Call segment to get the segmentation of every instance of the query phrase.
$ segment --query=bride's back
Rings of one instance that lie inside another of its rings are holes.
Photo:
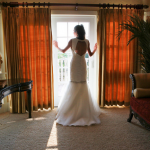
[[[75,38],[73,39],[72,40],[72,44],[71,48],[73,51],[72,52],[81,56],[85,55],[88,48],[88,40],[86,39],[82,40]]]
[[[75,51],[77,54],[81,56],[85,54],[87,50],[87,46],[85,41],[78,41],[76,46]]]
[[[73,82],[85,82],[87,78],[87,71],[86,66],[85,55],[87,48],[88,41],[87,39],[83,40],[77,39],[78,38],[74,38],[73,40],[72,38],[72,55],[73,53],[72,59],[70,65],[70,72],[71,72],[70,76],[70,80]]]

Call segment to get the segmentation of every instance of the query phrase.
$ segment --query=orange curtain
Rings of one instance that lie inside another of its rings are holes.
[[[53,83],[53,71],[52,48],[52,44],[51,21],[51,10],[48,8],[11,8],[3,8],[3,22],[6,26],[4,28],[4,34],[7,47],[6,47],[8,63],[7,62],[8,68],[9,78],[27,78],[33,80],[32,98],[32,102],[33,110],[38,110],[38,108],[42,109],[44,108],[48,109],[49,107],[52,109],[55,107],[53,102],[54,98]],[[10,74],[14,69],[13,65],[10,69],[10,66],[15,62],[17,70],[16,68],[17,77],[14,73]],[[10,42],[14,42],[15,48],[11,47]],[[19,107],[16,103],[11,107]],[[14,31],[14,33],[12,36],[10,31]],[[27,106],[27,99],[24,104]],[[8,42],[8,36],[10,37]],[[24,98],[27,98],[26,94]],[[20,106],[21,108],[25,106]],[[14,101],[16,100],[11,100]]]
[[[128,15],[133,15],[134,13],[140,16],[141,17],[143,17],[143,10],[121,9],[104,9],[99,11],[97,28],[98,30],[97,35],[98,39],[99,59],[99,93],[99,103],[101,106],[110,105],[123,105],[128,106],[130,103],[131,85],[132,87],[131,82],[129,78],[129,74],[131,73],[135,73],[139,71],[138,58],[138,43],[137,39],[132,41],[127,47],[127,43],[131,36],[131,33],[128,31],[123,32],[121,36],[120,41],[117,37],[118,31],[122,22],[129,19],[131,17]]]

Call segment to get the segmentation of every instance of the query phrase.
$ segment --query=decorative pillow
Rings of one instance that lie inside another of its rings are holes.
[[[137,98],[150,97],[150,88],[138,88],[134,89],[134,97]]]
[[[136,73],[134,74],[133,74],[135,78],[136,84],[136,88],[150,88],[150,73]]]

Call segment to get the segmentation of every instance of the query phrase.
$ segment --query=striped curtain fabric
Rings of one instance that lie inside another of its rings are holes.
[[[8,78],[27,78],[33,80],[32,99],[32,106],[33,110],[38,110],[38,108],[43,109],[43,108],[47,109],[49,108],[53,109],[54,105],[53,100],[54,102],[53,75],[53,71],[52,48],[52,44],[51,21],[51,10],[48,8],[12,8],[8,7],[2,9],[3,24],[4,30],[4,38],[6,46],[7,58]],[[15,97],[13,95],[10,102],[11,106],[11,113],[25,113],[25,105],[27,108],[27,97],[25,93],[25,96],[19,93],[14,93]]]
[[[118,32],[120,29],[120,24],[124,21],[130,19],[130,15],[136,14],[140,17],[143,17],[144,12],[142,11],[144,10],[126,9],[101,9],[98,13],[97,31],[99,59],[99,87],[98,91],[99,95],[98,97],[99,103],[101,106],[110,105],[122,105],[129,106],[130,102],[131,86],[132,88],[131,82],[129,78],[129,74],[139,72],[140,66],[138,62],[138,50],[139,48],[137,39],[133,40],[127,47],[127,43],[131,36],[131,32],[127,31],[123,32],[123,33],[120,38],[120,41],[117,37]]]

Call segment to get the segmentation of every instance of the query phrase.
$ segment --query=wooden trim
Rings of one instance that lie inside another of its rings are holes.
[[[133,74],[130,74],[129,76],[132,81],[132,90],[131,97],[134,97],[134,90],[136,87],[136,82],[135,78]]]

